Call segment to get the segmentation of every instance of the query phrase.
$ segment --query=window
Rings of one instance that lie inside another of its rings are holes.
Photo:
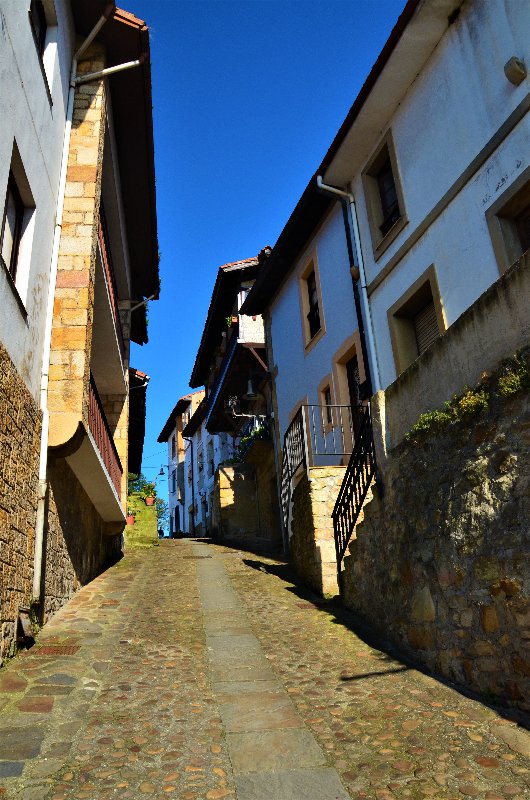
[[[376,176],[379,190],[383,220],[379,227],[381,233],[385,236],[400,216],[400,212],[396,189],[390,158],[388,157],[379,171]]]
[[[407,292],[388,312],[394,354],[398,375],[402,372],[418,357],[428,349],[445,329],[445,325],[436,278],[434,267],[430,267]]]
[[[495,254],[500,271],[503,272],[520,258],[523,253],[530,249],[530,167],[528,167],[518,178],[487,211],[486,215]]]
[[[4,265],[15,282],[16,276],[20,243],[25,209],[15,180],[12,171],[10,170],[3,216],[0,247],[1,256]]]
[[[5,193],[5,197],[0,219],[0,262],[11,278],[11,286],[15,293],[15,297],[23,312],[27,294],[29,281],[32,243],[35,221],[35,207],[30,187],[20,156],[16,143],[14,143],[10,169]]]
[[[365,192],[367,211],[375,257],[379,257],[403,228],[407,221],[404,211],[404,203],[400,183],[396,157],[391,136],[389,132],[361,175]]]
[[[324,323],[322,311],[322,300],[319,280],[318,265],[314,257],[306,266],[301,273],[299,280],[300,305],[302,318],[303,338],[306,349],[316,343],[324,332]]]
[[[171,474],[171,486],[170,490],[172,494],[176,492],[176,470],[174,469]]]
[[[172,459],[175,459],[176,455],[176,439],[175,435],[173,435],[171,441],[171,455]]]
[[[309,327],[310,338],[313,338],[320,329],[320,316],[315,273],[313,270],[307,278],[307,286],[309,310],[307,316]]]

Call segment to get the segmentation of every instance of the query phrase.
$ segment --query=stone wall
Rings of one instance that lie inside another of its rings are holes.
[[[18,611],[20,606],[28,606],[32,595],[34,544],[38,483],[38,470],[41,428],[41,414],[35,401],[27,389],[2,345],[0,343],[0,418],[2,422],[0,429],[0,664],[14,649]]]
[[[220,466],[217,471],[214,490],[214,505],[212,523],[217,529],[216,533],[220,536],[232,539],[257,539],[259,535],[259,525],[254,467],[243,463],[230,466]]]
[[[92,503],[64,459],[51,458],[48,467],[48,480],[49,484],[47,512],[47,522],[45,530],[45,563],[43,580],[45,589],[44,623],[83,585],[91,580],[121,557],[121,535],[108,535],[109,526],[99,517]]]
[[[486,409],[468,421],[453,422],[445,428],[422,435],[416,442],[405,441],[391,452],[385,466],[383,499],[374,498],[365,508],[365,520],[357,526],[357,539],[350,544],[350,554],[345,560],[345,602],[402,649],[436,673],[481,692],[508,700],[528,710],[530,706],[530,397],[527,391],[504,398],[495,395]]]
[[[421,414],[441,406],[453,394],[461,391],[464,386],[477,384],[483,371],[493,370],[500,361],[528,344],[530,337],[530,251],[528,251],[452,324],[449,329],[380,395],[378,403],[373,404],[374,422],[380,424],[385,437],[386,451],[397,445]]]
[[[90,370],[95,271],[104,137],[105,103],[104,82],[81,84],[76,90],[65,193],[63,220],[59,251],[54,307],[49,376],[48,404],[50,411],[50,446],[62,444],[74,434],[80,419],[86,420],[88,412],[88,385]],[[92,44],[78,67],[79,71],[90,72],[101,70],[105,65],[103,50],[100,45]]]
[[[289,541],[290,557],[296,571],[305,583],[323,596],[333,596],[338,594],[337,571],[333,525],[331,514],[344,476],[345,467],[313,467],[309,469],[310,481],[305,473],[295,487],[292,498],[292,506],[291,537]]]

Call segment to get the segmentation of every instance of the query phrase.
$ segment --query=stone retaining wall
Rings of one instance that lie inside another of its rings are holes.
[[[313,467],[309,469],[310,482],[305,473],[294,489],[292,500],[292,520],[291,527],[292,535],[289,542],[290,557],[296,571],[305,583],[323,596],[333,596],[338,594],[337,571],[333,525],[331,514],[344,476],[345,467]]]
[[[88,496],[64,459],[53,458],[49,460],[48,471],[49,488],[48,492],[47,521],[45,532],[45,565],[44,582],[45,588],[44,623],[82,586],[89,582],[121,557],[122,535],[108,535],[109,525],[100,518]]]
[[[2,345],[0,343],[0,416],[2,423],[0,430],[0,664],[14,650],[18,610],[20,606],[28,606],[31,599],[32,589],[35,527],[38,484],[38,469],[41,429],[41,415],[38,406]]]
[[[530,397],[528,392],[496,399],[469,423],[456,421],[443,430],[424,435],[419,442],[404,442],[391,452],[385,466],[383,499],[374,498],[365,508],[365,519],[357,528],[357,539],[350,544],[350,554],[345,560],[345,602],[409,654],[435,672],[490,696],[497,696],[529,710],[530,706]]]

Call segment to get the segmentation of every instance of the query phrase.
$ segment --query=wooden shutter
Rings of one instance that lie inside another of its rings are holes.
[[[421,355],[434,341],[439,335],[438,325],[434,303],[430,302],[425,306],[414,316],[413,321],[414,328],[418,350],[418,354]]]

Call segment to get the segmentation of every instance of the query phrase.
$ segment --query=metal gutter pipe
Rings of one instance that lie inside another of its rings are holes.
[[[46,498],[48,486],[47,481],[49,414],[47,399],[54,301],[58,266],[59,249],[62,227],[66,181],[72,123],[78,59],[86,50],[102,27],[115,11],[115,4],[109,4],[100,18],[73,57],[69,88],[56,210],[56,218],[52,250],[50,276],[46,310],[46,316],[43,345],[40,390],[40,409],[42,413],[42,426],[39,461],[37,510],[35,528],[34,567],[32,593],[34,603],[41,601],[41,592],[45,514]]]
[[[381,385],[370,306],[366,288],[366,279],[354,197],[351,193],[330,185],[324,184],[321,175],[316,175],[317,188],[322,192],[336,197],[341,202],[343,215],[354,295],[363,358],[366,368],[370,395],[380,390]],[[355,260],[352,241],[352,230],[355,243],[355,248],[358,258],[358,266]],[[367,324],[366,332],[361,309],[361,302]],[[360,294],[357,283],[360,278]]]
[[[193,457],[194,459],[193,446],[193,441],[191,437],[186,437],[182,436],[183,440],[189,442],[191,450],[190,459],[191,457],[191,475],[192,497],[192,529],[191,533],[195,536],[195,495],[194,476]]]

